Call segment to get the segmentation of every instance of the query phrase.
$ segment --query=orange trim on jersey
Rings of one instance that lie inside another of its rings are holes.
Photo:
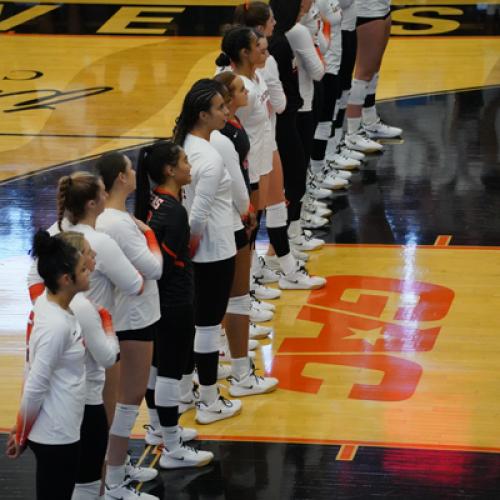
[[[107,335],[108,334],[114,334],[114,331],[112,317],[109,311],[103,307],[99,307],[98,309],[98,313],[101,319],[101,321],[103,328]]]
[[[173,192],[165,188],[157,187],[156,187],[153,192],[156,194],[167,195],[172,197],[176,199],[177,200],[179,200],[179,196],[174,194]]]
[[[29,293],[31,302],[34,303],[39,296],[42,295],[45,290],[45,286],[43,282],[41,283],[37,283],[29,287]]]
[[[174,263],[175,266],[183,268],[185,267],[185,263],[184,262],[179,260],[175,260]]]
[[[170,249],[163,241],[161,245],[161,246],[164,251],[173,258],[176,259],[178,258],[177,254]]]
[[[154,231],[150,229],[144,233],[149,250],[153,253],[157,254],[161,254],[161,253]]]

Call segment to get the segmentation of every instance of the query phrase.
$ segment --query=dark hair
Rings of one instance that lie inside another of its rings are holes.
[[[66,213],[71,223],[76,224],[85,214],[85,207],[87,202],[96,199],[100,189],[98,177],[87,172],[76,172],[68,176],[64,176],[59,179],[57,195],[57,220],[59,229],[62,230],[61,225],[63,217]]]
[[[114,152],[103,154],[95,166],[96,173],[102,178],[107,193],[111,190],[116,179],[120,173],[125,173],[127,164],[125,154]]]
[[[137,166],[137,185],[135,197],[135,216],[139,219],[145,222],[149,211],[149,207],[151,191],[150,179],[157,185],[163,184],[166,180],[165,173],[165,165],[176,166],[179,161],[182,148],[171,141],[163,140],[141,149]]]
[[[273,11],[276,22],[276,25],[274,30],[276,34],[280,34],[282,35],[291,29],[297,22],[301,7],[301,0],[270,0],[269,4]]]
[[[209,112],[212,105],[212,99],[219,94],[214,84],[214,81],[210,79],[201,79],[194,84],[185,96],[181,112],[179,116],[176,120],[176,124],[174,130],[174,143],[178,145],[183,146],[185,140],[188,133],[194,128],[198,121],[201,112]]]
[[[75,281],[75,270],[81,254],[78,250],[66,242],[57,235],[53,237],[46,231],[42,230],[38,230],[34,237],[31,254],[34,258],[38,258],[37,269],[39,274],[42,278],[46,287],[50,292],[55,293],[59,290],[58,279],[65,274],[69,274]]]
[[[244,49],[250,50],[252,38],[255,36],[254,30],[245,26],[235,26],[227,30],[224,35],[222,40],[221,47],[222,52],[218,57],[215,62],[217,66],[222,67],[229,66],[232,62],[237,63],[241,62],[241,58],[240,51]]]
[[[256,1],[254,2],[247,2],[236,7],[234,13],[233,20],[235,24],[251,27],[264,26],[268,21],[271,16],[271,10],[268,4],[260,1]]]
[[[214,80],[219,83],[222,84],[225,90],[223,90],[224,93],[221,92],[221,94],[226,101],[226,96],[231,97],[233,93],[231,90],[231,86],[236,78],[238,78],[238,75],[230,71],[225,71],[218,74],[214,77]]]
[[[231,99],[231,92],[229,88],[219,77],[219,75],[216,75],[213,80],[213,83],[218,93],[222,96],[225,101]],[[223,72],[226,73],[231,73],[229,72]],[[236,74],[235,77],[237,76]]]

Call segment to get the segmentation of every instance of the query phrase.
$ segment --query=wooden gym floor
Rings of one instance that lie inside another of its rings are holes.
[[[332,200],[334,215],[328,230],[318,233],[330,243],[311,257],[310,271],[330,277],[327,289],[316,292],[288,292],[276,303],[275,336],[261,345],[258,366],[280,378],[280,390],[273,395],[245,399],[242,416],[199,429],[206,447],[216,451],[216,463],[207,469],[163,473],[156,483],[143,486],[169,499],[395,498],[500,498],[500,405],[498,401],[500,330],[498,279],[500,272],[500,43],[499,2],[441,1],[395,1],[393,35],[383,66],[378,96],[382,118],[404,128],[404,139],[387,143],[383,154],[372,158],[354,178],[351,189]],[[195,79],[211,75],[220,39],[214,36],[221,22],[230,17],[232,1],[148,1],[144,3],[118,0],[76,0],[59,3],[28,4],[14,1],[0,2],[0,116],[0,430],[5,432],[14,422],[22,380],[24,327],[29,306],[25,283],[30,241],[36,228],[49,226],[55,218],[54,192],[57,178],[68,171],[92,168],[93,158],[104,151],[122,149],[136,159],[138,146],[169,135],[185,92]],[[0,456],[0,498],[33,499],[33,460],[28,451],[16,464]],[[145,448],[139,439],[133,443],[134,452],[146,465],[156,462],[156,449]],[[142,412],[134,433],[139,437],[147,416]],[[181,423],[192,426],[194,416],[187,414]]]

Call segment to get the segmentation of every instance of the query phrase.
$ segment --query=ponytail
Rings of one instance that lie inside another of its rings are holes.
[[[57,224],[60,231],[62,231],[62,222],[66,209],[66,199],[68,191],[72,181],[70,176],[64,176],[59,179],[57,195]]]
[[[238,5],[235,9],[233,17],[234,23],[242,26],[246,26],[254,28],[260,26],[265,26],[271,16],[271,9],[267,3],[260,1],[253,2],[245,2],[244,4]]]

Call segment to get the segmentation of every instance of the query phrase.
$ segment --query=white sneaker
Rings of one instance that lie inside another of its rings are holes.
[[[106,484],[105,491],[105,500],[159,500],[159,497],[146,493],[137,491],[136,489],[126,484],[122,484],[109,488]]]
[[[301,224],[302,228],[311,229],[317,229],[328,225],[329,221],[328,219],[304,212],[301,217]]]
[[[237,400],[230,400],[225,398],[221,395],[219,395],[215,402],[209,405],[200,400],[196,405],[196,421],[200,424],[207,424],[232,417],[238,415],[241,411],[241,401]]]
[[[387,125],[379,119],[379,120],[374,123],[370,124],[363,124],[363,128],[367,134],[371,138],[376,138],[389,139],[399,137],[401,136],[403,131],[401,128]]]
[[[250,360],[251,359],[255,357],[255,352],[252,352],[256,350],[260,347],[260,343],[257,340],[251,339],[248,340],[248,347]]]
[[[264,339],[270,336],[274,331],[272,327],[257,325],[256,324],[251,322],[250,324],[249,331],[249,338],[258,340],[259,339]]]
[[[316,250],[322,247],[325,243],[325,241],[319,238],[316,238],[306,235],[304,231],[302,234],[294,238],[290,241],[293,247],[297,248],[302,251],[311,251]]]
[[[220,380],[225,380],[231,373],[231,367],[228,365],[224,365],[226,364],[219,363],[218,366],[217,375],[217,379]]]
[[[349,187],[349,181],[346,179],[340,177],[335,169],[333,169],[322,179],[321,184],[322,187],[333,190],[345,189]]]
[[[253,275],[254,279],[258,279],[261,284],[265,284],[274,283],[279,281],[279,274],[274,270],[268,267],[265,259],[261,255],[258,259],[259,265],[257,269],[253,270]]]
[[[279,282],[280,289],[291,290],[298,290],[319,289],[324,287],[326,283],[326,279],[322,277],[314,276],[310,276],[307,271],[304,267],[300,267],[296,272],[282,277]]]
[[[290,248],[292,256],[297,260],[299,260],[303,262],[307,262],[309,259],[309,255],[295,248],[291,245],[290,244]],[[317,215],[317,214],[310,212],[308,212],[312,215]]]
[[[227,336],[225,333],[220,336],[219,357],[219,362],[231,362],[231,357],[230,350],[228,342]],[[249,348],[248,357],[252,359],[255,358],[255,353],[250,351],[258,348],[258,342],[257,345],[251,349]],[[187,441],[185,438],[183,441]]]
[[[195,408],[195,404],[199,399],[198,385],[194,384],[192,388],[187,394],[181,395],[179,402],[179,416],[191,409]]]
[[[168,451],[165,447],[163,450],[159,462],[159,466],[164,469],[174,469],[190,467],[201,467],[208,464],[213,461],[214,455],[212,452],[208,451],[197,450],[184,444],[181,439],[181,446],[173,451]]]
[[[342,153],[338,153],[333,156],[332,162],[335,167],[340,170],[352,170],[360,168],[361,163],[360,161],[343,155]]]
[[[145,441],[148,445],[157,446],[163,444],[163,438],[162,434],[161,429],[157,429],[152,426],[146,423],[143,427],[146,431],[145,437]],[[195,429],[191,428],[186,428],[179,426],[180,428],[182,441],[185,442],[191,441],[197,438],[198,433]]]
[[[240,397],[256,395],[270,393],[277,389],[278,383],[278,379],[271,377],[262,377],[255,374],[255,367],[252,366],[251,371],[244,377],[239,380],[234,377],[228,379],[230,383],[229,392],[232,397]]]
[[[128,482],[134,481],[143,482],[147,482],[152,480],[156,478],[159,472],[156,469],[148,467],[139,467],[134,464],[131,460],[128,454],[125,465],[125,472]]]
[[[274,318],[274,313],[268,310],[259,308],[253,301],[250,310],[250,321],[259,323],[264,322],[270,321]]]
[[[258,258],[260,259],[262,264],[265,268],[269,269],[279,276],[281,273],[281,269],[279,259],[276,255],[264,255]]]
[[[303,209],[310,213],[320,217],[327,218],[331,217],[333,213],[331,209],[318,205],[316,201],[311,198],[307,197],[307,199],[303,201]]]
[[[316,182],[309,182],[306,187],[306,191],[308,195],[317,200],[321,200],[330,198],[334,198],[332,193],[331,190],[320,187]]]
[[[340,148],[340,154],[346,157],[360,161],[360,162],[366,159],[366,156],[362,153],[349,148],[343,143],[341,143]]]
[[[271,300],[279,298],[282,295],[280,290],[264,286],[259,279],[253,278],[251,286],[251,290],[254,294],[256,298],[263,300]]]
[[[347,146],[351,149],[365,153],[372,153],[380,151],[383,149],[383,146],[377,142],[370,139],[364,130],[360,129],[355,133],[345,136],[345,142]]]
[[[251,296],[252,304],[255,304],[255,307],[261,309],[273,312],[276,310],[276,306],[273,304],[268,303],[260,300],[256,298],[252,293]]]

